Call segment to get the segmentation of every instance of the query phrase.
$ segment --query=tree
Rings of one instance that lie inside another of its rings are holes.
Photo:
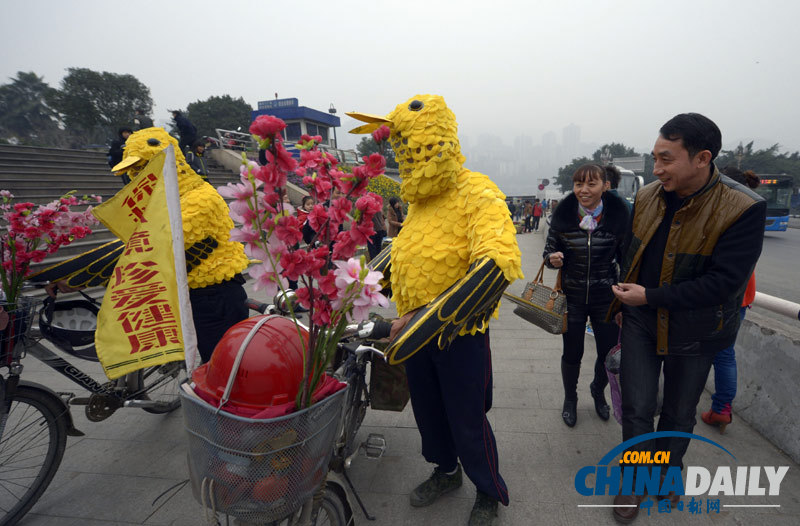
[[[53,104],[63,117],[67,130],[80,139],[92,141],[102,141],[109,136],[116,136],[118,127],[131,126],[136,108],[142,109],[145,114],[150,114],[153,106],[149,88],[132,75],[106,72],[98,72],[85,68],[67,68],[68,73],[61,82],[60,90],[54,95]]]
[[[0,138],[10,141],[28,145],[63,146],[63,135],[59,126],[60,122],[59,115],[50,105],[48,101],[52,99],[55,89],[46,84],[43,79],[33,72],[18,72],[16,78],[10,79],[11,83],[0,86]]]
[[[758,174],[786,174],[794,176],[795,186],[800,186],[800,152],[780,153],[780,145],[776,143],[766,149],[754,150],[752,141],[734,150],[722,150],[714,163],[721,169],[729,165],[738,166],[743,170],[751,170]]]
[[[395,158],[395,153],[391,146],[387,143],[386,147],[384,152],[379,152],[379,146],[371,136],[365,136],[356,146],[356,150],[360,156],[368,156],[373,153],[383,153],[387,161],[386,168],[398,168],[398,164]]]
[[[252,108],[240,97],[235,99],[228,95],[221,96],[211,96],[207,100],[190,103],[187,107],[186,116],[197,128],[198,136],[214,136],[216,128],[235,130],[240,127],[246,134],[251,120],[251,114]]]
[[[630,148],[621,143],[612,142],[604,145],[594,152],[591,159],[585,157],[576,158],[569,164],[559,169],[557,178],[555,184],[558,185],[561,192],[568,193],[572,191],[573,184],[572,179],[573,174],[582,164],[593,163],[599,164],[604,162],[604,157],[625,157],[638,155],[633,148]]]

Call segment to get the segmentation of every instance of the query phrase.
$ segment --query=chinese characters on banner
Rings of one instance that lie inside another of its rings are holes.
[[[178,210],[178,228],[171,228],[165,180],[168,176],[174,178],[174,197],[169,204],[171,208],[179,207],[177,192],[177,175],[172,152],[165,151],[153,158],[134,181],[111,199],[95,209],[94,214],[127,245],[117,264],[108,285],[99,314],[95,342],[98,357],[108,377],[114,379],[142,368],[184,359],[184,334],[179,297],[179,281],[186,287],[185,262],[175,262],[175,256],[183,254],[182,229]],[[183,311],[191,324],[191,311]],[[183,280],[176,276],[176,267],[182,275]],[[168,152],[173,170],[166,161]],[[173,250],[176,241],[180,247],[178,251]],[[185,294],[188,303],[188,290]]]

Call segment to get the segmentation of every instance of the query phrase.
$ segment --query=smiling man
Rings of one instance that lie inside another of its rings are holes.
[[[663,365],[664,379],[664,398],[657,431],[693,432],[696,408],[715,354],[733,343],[739,326],[739,308],[748,280],[761,253],[766,210],[766,201],[747,188],[720,174],[713,162],[721,147],[721,130],[709,119],[695,112],[675,116],[662,127],[653,149],[654,174],[659,180],[642,188],[636,196],[630,242],[621,267],[623,282],[612,287],[617,299],[612,306],[612,312],[623,307],[621,376],[623,425],[623,441],[653,431],[659,378]],[[688,447],[688,439],[669,438],[637,444],[637,450],[670,450],[670,465],[682,466],[682,458]],[[617,495],[614,500],[614,518],[625,524],[635,519],[641,498],[634,495]],[[659,496],[676,502],[679,496]]]

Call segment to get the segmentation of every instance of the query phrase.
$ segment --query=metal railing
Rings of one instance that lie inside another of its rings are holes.
[[[800,304],[759,292],[756,292],[752,305],[763,308],[772,312],[792,318],[795,320],[800,320]]]
[[[216,137],[208,137],[209,141],[213,142],[217,147],[230,150],[249,151],[256,151],[258,146],[250,134],[238,131],[221,129],[215,129]]]

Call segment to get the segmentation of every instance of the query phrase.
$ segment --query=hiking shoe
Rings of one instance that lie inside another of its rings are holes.
[[[498,501],[478,490],[476,497],[475,503],[471,512],[470,517],[468,522],[468,526],[491,526],[497,516],[498,505]]]
[[[422,507],[430,505],[440,496],[454,490],[459,488],[462,484],[462,469],[459,463],[455,473],[451,475],[445,473],[436,468],[430,478],[429,478],[414,489],[410,495],[410,504],[415,507]]]

